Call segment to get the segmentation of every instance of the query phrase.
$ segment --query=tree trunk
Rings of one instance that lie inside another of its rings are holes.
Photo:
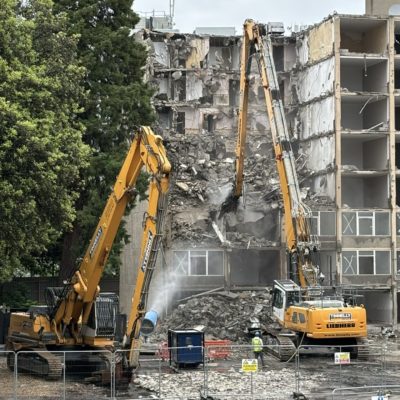
[[[74,224],[73,230],[65,235],[63,240],[61,262],[59,276],[60,283],[64,281],[64,280],[68,280],[79,266],[79,263],[77,263],[77,259],[79,255],[80,247],[80,236],[79,232],[80,230],[78,226]]]

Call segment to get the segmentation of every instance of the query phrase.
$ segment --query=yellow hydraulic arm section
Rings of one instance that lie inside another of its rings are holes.
[[[149,127],[141,127],[136,132],[130,148],[117,178],[112,192],[109,197],[92,239],[78,270],[74,273],[66,292],[60,299],[51,316],[52,330],[56,333],[59,343],[63,343],[65,330],[68,329],[75,339],[75,343],[85,343],[85,339],[82,335],[79,326],[87,323],[92,306],[99,292],[98,285],[119,226],[125,211],[128,202],[135,193],[135,185],[143,166],[151,176],[150,187],[149,209],[144,220],[144,229],[140,270],[144,273],[147,269],[148,257],[147,248],[151,246],[150,239],[157,236],[156,226],[157,214],[157,205],[160,197],[165,198],[168,190],[168,179],[171,166],[160,136],[155,135]],[[138,277],[138,284],[143,285],[142,279]]]
[[[149,191],[149,203],[147,212],[143,221],[143,225],[144,229],[142,237],[141,250],[137,271],[137,277],[131,304],[131,310],[129,315],[125,337],[130,339],[129,366],[133,368],[138,365],[139,352],[141,344],[140,332],[143,318],[146,312],[147,300],[150,285],[158,251],[161,245],[163,226],[167,204],[167,195],[169,184],[168,174],[166,174],[159,180],[153,179],[150,184]],[[163,167],[164,174],[166,166],[170,171],[170,166],[166,164],[167,160],[165,157]]]
[[[290,257],[291,268],[297,273],[299,282],[302,287],[313,286],[317,285],[316,269],[311,260],[312,252],[318,248],[318,241],[311,233],[309,221],[311,214],[310,210],[301,201],[294,157],[287,128],[282,101],[280,97],[280,92],[272,55],[272,46],[264,25],[256,23],[249,19],[244,22],[244,29],[241,58],[239,119],[236,152],[236,172],[233,197],[237,199],[243,194],[243,174],[247,128],[249,80],[252,59],[256,57],[264,91],[267,113],[269,120],[284,206],[284,216],[287,247]]]

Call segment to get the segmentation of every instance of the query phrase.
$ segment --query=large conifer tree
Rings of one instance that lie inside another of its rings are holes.
[[[76,38],[65,33],[66,27],[65,15],[53,15],[51,0],[32,0],[24,3],[14,0],[0,0],[0,281],[26,272],[26,267],[34,262],[35,257],[46,252],[50,245],[58,239],[66,229],[71,229],[75,216],[75,204],[81,182],[81,173],[87,166],[89,149],[82,141],[83,126],[77,119],[84,94],[81,83],[85,72],[76,59]]]
[[[84,112],[80,117],[87,130],[83,140],[93,148],[90,171],[85,180],[85,189],[77,202],[78,216],[72,231],[64,237],[62,252],[61,278],[69,277],[75,266],[75,260],[83,251],[96,224],[127,150],[134,125],[151,123],[153,116],[150,104],[151,91],[143,81],[143,70],[146,60],[145,48],[134,40],[131,31],[139,19],[132,9],[132,0],[55,0],[55,10],[67,13],[70,23],[70,33],[79,34],[80,38],[78,45],[79,56],[87,70],[85,82],[88,98]],[[122,230],[117,238],[108,264],[115,267],[118,262],[117,256],[121,248],[118,244],[124,235]]]

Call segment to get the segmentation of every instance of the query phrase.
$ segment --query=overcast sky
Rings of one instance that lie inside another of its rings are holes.
[[[196,27],[236,27],[236,34],[241,34],[242,26],[245,19],[250,18],[262,22],[283,22],[286,27],[293,24],[304,25],[310,25],[318,22],[335,11],[344,14],[363,14],[365,10],[365,0],[175,0],[175,28],[184,33],[192,33]],[[164,11],[169,14],[169,0],[134,0],[133,7],[136,12]]]

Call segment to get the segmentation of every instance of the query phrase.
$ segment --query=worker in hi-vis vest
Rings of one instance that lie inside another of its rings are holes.
[[[266,366],[265,365],[264,361],[263,348],[263,342],[260,336],[260,332],[256,332],[255,335],[252,340],[252,345],[254,354],[254,358],[258,360],[259,360],[260,358],[262,367]]]

